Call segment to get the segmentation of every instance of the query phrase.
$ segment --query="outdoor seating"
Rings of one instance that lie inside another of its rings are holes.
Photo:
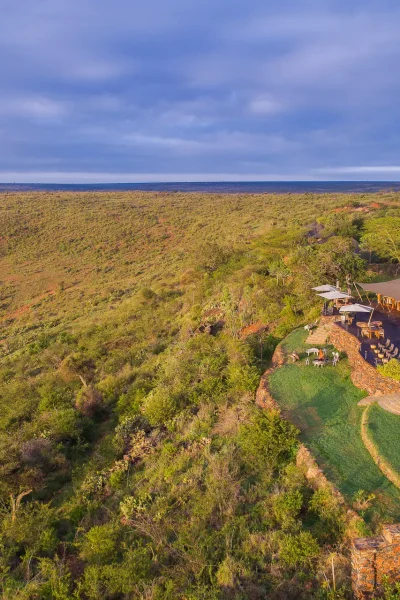
[[[387,356],[388,358],[393,359],[397,357],[399,353],[399,349],[396,347],[393,352],[389,354],[388,352]]]
[[[385,343],[386,344],[380,343],[378,343],[378,347],[384,351],[390,346],[391,342],[390,338],[389,340],[388,338]]]
[[[317,355],[319,351],[319,349],[317,348],[309,348],[311,349],[307,349],[306,352],[309,357],[310,354],[314,354]]]
[[[369,326],[371,327],[367,327],[361,328],[361,335],[370,339],[374,337],[379,339],[384,337],[384,330],[375,326]]]
[[[385,351],[386,356],[390,355],[393,351],[395,346],[394,347],[394,343],[392,343]]]
[[[316,360],[313,360],[313,365],[317,367],[322,367],[326,365],[325,360],[318,359],[314,359]]]

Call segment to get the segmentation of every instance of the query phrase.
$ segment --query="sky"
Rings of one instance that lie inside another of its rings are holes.
[[[394,0],[131,0],[0,0],[0,181],[70,183],[172,181],[400,180],[400,74],[400,3]]]

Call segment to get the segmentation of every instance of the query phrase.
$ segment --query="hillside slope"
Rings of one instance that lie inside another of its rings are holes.
[[[2,540],[1,571],[3,598],[215,599],[274,598],[331,598],[329,555],[335,551],[338,597],[349,595],[348,564],[342,553],[345,517],[334,499],[312,491],[293,463],[298,442],[295,428],[275,414],[266,414],[254,407],[254,391],[278,340],[299,324],[316,319],[320,309],[309,284],[364,274],[368,263],[354,251],[354,237],[361,239],[365,221],[386,215],[385,201],[396,211],[399,196],[390,193],[366,199],[358,197],[109,193],[31,193],[0,195],[0,348],[0,481]],[[357,201],[365,204],[362,214],[357,211]],[[317,237],[314,230],[316,217],[320,220]]]

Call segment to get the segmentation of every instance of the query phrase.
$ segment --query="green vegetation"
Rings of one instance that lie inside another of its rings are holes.
[[[389,193],[375,197],[308,195],[299,196],[112,193],[4,193],[0,198],[0,519],[1,536],[0,573],[3,600],[140,599],[240,600],[266,597],[349,598],[348,562],[343,553],[345,515],[335,499],[311,490],[294,461],[298,440],[297,429],[274,413],[266,414],[254,406],[254,392],[278,341],[299,326],[317,319],[321,303],[309,289],[314,283],[376,276],[376,266],[367,267],[371,256],[353,252],[372,220],[400,213],[399,196]],[[340,366],[333,376],[308,368],[313,377],[327,377],[328,388],[337,376],[348,403],[356,399]],[[303,367],[285,367],[295,390]],[[336,592],[333,588],[329,556],[336,555]],[[334,419],[326,402],[322,417]],[[378,256],[380,273],[385,269],[385,256]],[[316,383],[309,386],[311,393],[323,393]],[[337,430],[342,441],[347,430]]]
[[[365,394],[353,385],[349,376],[350,372],[346,361],[341,360],[336,367],[328,366],[321,369],[306,365],[304,361],[278,369],[270,378],[270,385],[272,393],[284,410],[284,415],[301,429],[300,437],[311,450],[326,473],[351,503],[357,493],[361,490],[375,495],[378,501],[367,516],[371,520],[383,515],[400,518],[400,493],[383,475],[373,461],[363,443],[360,434],[362,407],[358,407],[357,403]],[[284,344],[291,349],[305,338],[305,332],[299,329],[284,340]],[[391,427],[387,431],[388,445],[398,452],[399,448],[398,436]],[[382,420],[380,430],[383,437],[385,428]]]
[[[400,445],[399,438],[400,416],[388,412],[384,410],[375,403],[370,409],[368,421],[369,423],[369,433],[378,450],[380,455],[392,466],[394,470],[400,473],[400,456],[399,447]]]
[[[392,359],[387,363],[383,365],[378,365],[378,370],[381,374],[394,380],[400,381],[400,364],[398,360]]]

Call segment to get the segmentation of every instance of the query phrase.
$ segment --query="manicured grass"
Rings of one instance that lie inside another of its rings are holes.
[[[306,350],[310,348],[311,346],[305,342],[309,334],[303,327],[300,327],[287,336],[281,343],[282,348],[284,352],[289,353],[295,351],[302,357],[306,357]],[[325,344],[321,345],[316,344],[315,347],[321,348],[325,348],[329,350],[333,349],[333,346],[329,344]]]
[[[327,366],[321,369],[305,365],[304,361],[276,370],[270,378],[271,391],[283,410],[286,417],[301,429],[301,438],[310,449],[328,476],[349,500],[360,490],[374,492],[387,515],[400,516],[400,493],[382,474],[371,458],[360,437],[360,424],[362,409],[356,404],[365,394],[353,385],[349,377],[350,371],[347,362],[342,360],[337,367]],[[296,330],[285,343],[286,349],[296,341],[300,342],[298,352],[302,350],[302,336]]]
[[[378,449],[382,457],[388,461],[393,468],[400,473],[400,416],[387,412],[377,405],[373,405],[370,410],[369,417],[369,432],[371,437]]]

